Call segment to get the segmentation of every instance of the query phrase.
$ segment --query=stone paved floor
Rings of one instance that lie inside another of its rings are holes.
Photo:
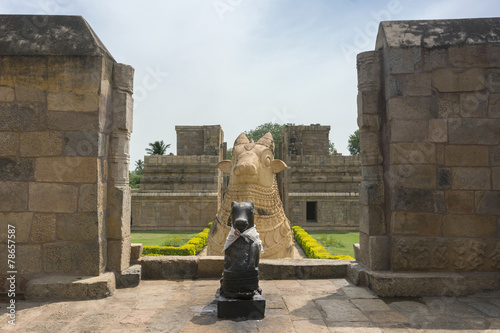
[[[461,297],[424,297],[416,299],[381,299],[365,288],[353,286],[343,279],[324,280],[282,280],[260,281],[266,301],[266,317],[262,320],[235,321],[217,319],[214,296],[219,284],[218,280],[142,281],[140,286],[134,289],[119,289],[113,297],[99,300],[50,302],[17,301],[16,327],[7,323],[6,304],[0,302],[0,332],[204,332],[305,332],[309,333],[324,332],[500,332],[500,292],[492,292]]]

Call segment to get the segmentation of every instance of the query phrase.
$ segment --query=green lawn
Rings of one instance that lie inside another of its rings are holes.
[[[131,233],[132,243],[141,243],[145,246],[152,246],[156,245],[161,246],[181,246],[191,239],[197,235],[201,231],[132,231]]]
[[[320,243],[330,254],[335,255],[349,255],[354,258],[353,243],[359,243],[359,231],[327,231],[323,230],[313,231],[308,231],[306,230],[308,234]]]

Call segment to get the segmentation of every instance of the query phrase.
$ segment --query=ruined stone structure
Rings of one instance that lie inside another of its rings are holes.
[[[358,122],[361,132],[362,178],[360,192],[361,213],[360,224],[360,248],[359,259],[364,266],[360,279],[380,295],[395,295],[456,294],[499,287],[500,254],[500,36],[500,18],[457,20],[381,22],[375,51],[358,54]]]
[[[83,18],[78,16],[39,16],[1,15],[0,20],[0,120],[0,257],[0,293],[7,290],[6,271],[16,271],[16,293],[26,293],[26,297],[102,297],[114,292],[115,278],[112,272],[121,273],[130,266],[130,190],[128,184],[129,140],[132,129],[132,110],[133,68],[116,62]],[[15,267],[7,266],[7,244],[8,224],[15,228]],[[87,276],[93,276],[92,281],[101,283],[101,287],[90,288],[85,285]],[[81,287],[69,288],[75,280]]]
[[[217,163],[223,159],[226,149],[223,140],[223,131],[219,125],[213,126],[176,126],[177,138],[177,155],[155,156],[145,156],[144,165],[144,176],[141,180],[140,189],[132,191],[132,230],[195,230],[205,228],[209,222],[212,222],[219,207],[220,200],[218,195],[222,190],[223,183],[222,174],[217,168]]]
[[[359,224],[359,184],[361,180],[361,161],[359,156],[342,156],[338,154],[329,155],[329,136],[330,126],[311,125],[307,126],[301,126],[287,126],[283,129],[280,155],[288,167],[280,176],[281,192],[286,213],[293,225],[297,225],[305,227],[309,230],[319,229],[356,230]]]

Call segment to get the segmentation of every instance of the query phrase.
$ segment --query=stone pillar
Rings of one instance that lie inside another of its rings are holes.
[[[109,166],[107,228],[108,252],[108,258],[107,269],[120,272],[129,267],[131,238],[130,233],[131,211],[131,196],[129,184],[129,165],[130,161],[129,148],[130,135],[132,131],[133,91],[133,78],[134,70],[131,66],[115,63],[113,67],[113,85],[112,89],[113,103],[112,107],[113,117],[110,143]]]
[[[389,242],[386,225],[384,207],[385,198],[384,196],[383,157],[382,138],[383,140],[382,126],[384,114],[384,106],[382,82],[382,55],[380,51],[372,51],[359,54],[357,58],[358,80],[358,124],[360,131],[360,142],[362,166],[362,180],[360,186],[360,261],[374,270],[385,270],[389,268]]]

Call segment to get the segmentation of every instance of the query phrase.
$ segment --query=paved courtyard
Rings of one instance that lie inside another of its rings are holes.
[[[500,292],[492,292],[460,297],[433,297],[386,299],[379,298],[366,288],[354,286],[344,279],[324,280],[279,280],[261,281],[263,293],[267,300],[265,318],[261,320],[238,321],[217,319],[214,297],[219,280],[143,281],[138,288],[117,290],[114,296],[105,299],[93,300],[49,302],[29,301],[17,301],[16,326],[7,323],[6,303],[0,303],[1,311],[0,332],[219,332],[441,332],[500,332]]]

